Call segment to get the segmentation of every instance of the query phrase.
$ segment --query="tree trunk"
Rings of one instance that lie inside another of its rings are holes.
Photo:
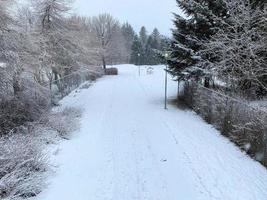
[[[205,88],[210,88],[210,78],[206,77],[205,76],[204,85]]]
[[[106,63],[104,55],[102,58],[103,66],[103,68],[106,72]]]

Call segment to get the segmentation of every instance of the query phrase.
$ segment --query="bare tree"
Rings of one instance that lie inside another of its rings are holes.
[[[72,42],[77,46],[73,48],[74,52],[73,55],[78,62],[83,63],[88,66],[96,66],[100,65],[101,61],[99,55],[95,52],[99,52],[100,50],[95,34],[92,32],[91,25],[91,19],[87,17],[76,16],[72,16],[68,21],[67,19],[69,36],[72,38]]]
[[[102,61],[103,68],[106,69],[106,59],[108,52],[109,54],[108,49],[110,45],[112,40],[113,40],[119,26],[119,22],[115,19],[109,14],[102,14],[100,15],[92,18],[91,23],[91,27],[92,31],[95,35],[96,36],[99,48],[99,52],[98,52],[101,57]]]
[[[8,7],[13,1],[11,0],[0,0],[0,30],[1,32],[6,31],[8,31],[8,25],[11,23],[12,19],[8,12],[7,6]]]
[[[30,33],[32,28],[33,28],[34,23],[35,19],[33,11],[30,7],[29,5],[23,5],[18,8],[17,17],[16,15],[16,20],[19,26],[25,33]]]
[[[107,62],[112,65],[114,64],[118,64],[125,63],[128,61],[128,51],[126,45],[125,37],[123,36],[122,31],[120,26],[116,26],[114,32],[114,34],[111,41],[107,48],[107,55],[106,53]]]
[[[35,27],[39,38],[39,45],[41,49],[40,61],[42,66],[46,66],[50,69],[45,69],[46,72],[51,70],[54,74],[53,78],[57,80],[61,76],[63,76],[66,70],[71,67],[73,63],[70,56],[68,54],[69,52],[66,46],[70,41],[67,34],[66,16],[70,8],[71,0],[38,0],[33,3],[33,6],[36,14],[37,22]],[[51,82],[52,80],[49,78]]]
[[[72,1],[70,0],[38,0],[34,1],[34,7],[37,12],[39,23],[40,24],[43,31],[47,31],[51,30],[60,29],[64,28],[65,23],[64,22],[64,18],[71,8],[70,5]]]

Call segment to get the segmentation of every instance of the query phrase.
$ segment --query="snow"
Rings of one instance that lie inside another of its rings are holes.
[[[62,106],[74,106],[81,107],[84,112],[81,122],[81,128],[73,137],[73,139],[62,143],[54,164],[58,166],[54,177],[50,179],[51,185],[36,199],[43,200],[141,200],[226,200],[267,200],[267,173],[266,169],[243,153],[229,141],[218,133],[212,126],[208,125],[193,112],[180,110],[170,104],[168,110],[164,110],[164,66],[154,66],[154,74],[146,76],[146,70],[143,66],[141,77],[138,76],[138,68],[131,65],[119,65],[120,76],[111,76],[102,78],[91,87],[70,95],[62,101]],[[177,84],[169,80],[169,98],[176,96]]]
[[[0,68],[6,68],[6,63],[4,63],[0,62]]]
[[[267,101],[265,98],[264,100],[254,101],[250,102],[250,106],[251,105],[256,108],[262,111],[267,112]]]

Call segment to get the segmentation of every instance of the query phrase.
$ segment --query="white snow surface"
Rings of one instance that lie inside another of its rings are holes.
[[[54,161],[57,166],[54,177],[50,177],[50,185],[39,195],[38,200],[214,200],[267,200],[267,173],[266,169],[243,153],[211,126],[207,124],[193,112],[180,110],[170,104],[168,110],[164,110],[164,73],[163,66],[154,66],[154,75],[147,75],[144,66],[140,78],[137,67],[130,65],[119,65],[119,76],[107,76],[99,80],[90,88],[81,90],[80,93],[73,93],[62,101],[62,106],[75,106],[80,107],[84,110],[80,130],[75,133],[72,140],[62,142],[59,152]],[[176,96],[177,84],[169,80],[169,98]]]
[[[6,63],[4,63],[0,62],[0,68],[6,68]]]

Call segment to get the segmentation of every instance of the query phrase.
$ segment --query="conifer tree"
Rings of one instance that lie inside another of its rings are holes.
[[[154,40],[152,36],[149,36],[146,44],[145,51],[145,56],[146,54],[145,60],[146,58],[145,63],[148,65],[152,65],[156,64],[155,57],[156,59],[155,50],[156,49],[153,49]]]
[[[159,32],[157,28],[155,28],[152,33],[151,36],[153,40],[152,48],[159,50],[161,49],[160,42],[161,44],[161,37]]]
[[[141,29],[139,33],[140,40],[143,47],[144,48],[145,48],[148,37],[146,28],[144,27],[145,26],[141,27]]]
[[[136,34],[133,28],[129,23],[124,23],[126,24],[123,24],[121,28],[122,32],[123,35],[125,40],[125,44],[128,56],[127,55],[128,59],[127,57],[128,62],[130,61],[130,57],[132,52],[131,47],[132,49],[133,42]]]
[[[175,27],[173,30],[173,39],[170,50],[171,54],[169,60],[169,70],[176,78],[183,79],[191,77],[196,77],[205,76],[205,72],[202,65],[198,65],[202,59],[210,59],[209,57],[205,58],[201,58],[198,54],[202,47],[202,41],[207,39],[216,33],[218,27],[222,25],[221,20],[225,20],[227,17],[227,12],[224,6],[223,0],[176,0],[179,7],[190,17],[186,19],[181,16],[176,14],[174,22]]]
[[[256,92],[261,95],[267,92],[267,86],[266,75],[267,71],[266,64],[267,57],[266,50],[267,33],[266,31],[267,23],[266,12],[263,12],[261,9],[254,7],[254,3],[249,0],[223,0],[226,4],[229,16],[229,23],[218,31],[210,40],[205,42],[203,53],[207,53],[217,59],[212,62],[206,62],[207,64],[208,70],[212,70],[220,79],[231,85],[232,90],[246,91],[249,96],[254,96]],[[230,78],[231,82],[228,82]]]
[[[143,53],[143,49],[142,44],[140,40],[137,35],[134,38],[133,44],[132,45],[132,49],[130,61],[131,64],[139,65],[143,64],[142,61]]]

